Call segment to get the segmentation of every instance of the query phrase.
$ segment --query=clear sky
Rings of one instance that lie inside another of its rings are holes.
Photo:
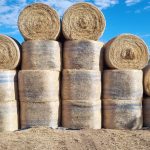
[[[144,39],[145,43],[146,42],[150,50],[150,0],[0,0],[0,32],[1,34],[5,34],[13,37],[19,41],[20,43],[23,42],[23,39],[17,28],[17,21],[19,13],[23,8],[29,4],[36,2],[42,2],[47,4],[51,6],[57,10],[60,16],[62,16],[64,12],[68,7],[77,2],[88,2],[92,3],[98,7],[104,14],[106,19],[106,23],[107,23],[106,29],[103,35],[100,39],[100,41],[106,42],[110,39],[118,35],[119,34],[126,33],[130,33],[135,34],[139,36]]]

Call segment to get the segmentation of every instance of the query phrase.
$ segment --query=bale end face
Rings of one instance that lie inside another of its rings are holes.
[[[63,17],[62,24],[62,31],[65,38],[69,40],[76,40],[85,39],[94,40],[98,40],[101,35],[103,34],[105,27],[106,24],[105,19],[103,14],[99,9],[92,5],[88,3],[77,3],[69,8],[65,13]]]
[[[20,13],[18,20],[18,26],[20,31],[25,39],[26,40],[55,40],[58,38],[60,31],[60,20],[58,15],[56,11],[52,8],[45,4],[40,3],[36,3],[28,6]]]
[[[16,69],[16,68],[18,65],[20,61],[20,45],[18,45],[18,42],[17,42],[13,39],[12,38],[5,35],[0,34],[0,69],[11,70]]]
[[[134,35],[130,34],[123,34],[114,38],[105,44],[104,49],[105,47],[105,61],[108,67],[112,68],[113,69],[137,69],[141,70],[142,69],[147,65],[149,57],[148,54],[148,48],[144,41],[138,37]]]

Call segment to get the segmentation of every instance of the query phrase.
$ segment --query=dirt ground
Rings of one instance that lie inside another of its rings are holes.
[[[26,130],[11,132],[0,133],[0,150],[150,150],[150,130],[138,130],[134,131],[120,130],[110,130],[106,129],[96,130],[75,130],[53,129],[42,127],[38,127],[36,128],[31,128]]]

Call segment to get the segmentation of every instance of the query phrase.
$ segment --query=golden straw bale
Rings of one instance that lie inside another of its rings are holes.
[[[18,65],[20,60],[20,49],[18,43],[19,42],[17,42],[13,39],[12,38],[5,35],[0,34],[0,69],[7,69],[11,70],[15,69]]]
[[[65,100],[67,101],[63,101],[62,106],[62,123],[63,127],[74,129],[89,128],[96,129],[100,129],[101,127],[101,100],[95,100],[91,101],[83,100]]]
[[[77,3],[70,7],[69,8],[65,13],[63,17],[62,24],[62,30],[63,34],[66,39],[73,40],[78,39],[76,40],[83,39],[98,40],[101,35],[103,34],[105,27],[106,24],[104,16],[102,12],[96,7],[88,3]]]
[[[46,40],[50,39],[53,40],[57,39],[58,36],[60,32],[60,19],[56,11],[52,8],[45,4],[40,3],[37,3],[29,5],[28,6],[24,8],[22,12],[20,14],[18,20],[18,26],[20,31],[26,40],[37,40],[41,39],[42,40]]]
[[[0,102],[0,132],[9,131],[13,131],[18,130],[18,114],[17,105],[17,101],[10,101],[8,102]]]
[[[54,128],[57,128],[59,124],[59,111],[60,106],[59,105],[59,101],[43,102],[35,102],[37,103],[31,102],[25,102],[21,101],[20,104],[20,108],[21,124],[21,128],[27,128],[35,126],[46,126]]]
[[[18,76],[19,78],[19,89],[20,101],[31,102],[42,102],[54,100],[59,100],[59,72],[55,71],[45,70],[23,70],[21,71],[20,71]]]
[[[150,127],[150,97],[147,97],[143,98],[143,121],[144,127]]]
[[[67,70],[63,70],[62,88],[62,99],[65,100],[88,100],[93,101],[93,99],[100,99],[101,95],[101,74],[99,71],[87,70],[69,70],[65,69]]]
[[[105,61],[108,66],[108,67],[116,69],[139,69],[139,70],[145,67],[148,62],[148,48],[144,41],[138,37],[134,35],[130,34],[123,34],[114,38],[107,43],[106,43],[104,47],[105,49]]]
[[[63,55],[64,69],[77,69],[94,70],[101,70],[103,69],[102,56],[102,52],[101,50],[104,44],[101,42],[89,40],[74,40],[70,41],[66,41],[64,45],[64,51],[63,49],[64,54]]]
[[[145,69],[144,67],[144,90],[145,94],[148,94],[146,95],[150,96],[150,65],[148,65],[148,67],[147,65]]]
[[[141,101],[137,100],[125,100],[107,99],[103,99],[102,103],[104,104],[102,105],[103,111],[103,127],[109,129],[141,129],[143,125],[142,105],[142,99]]]
[[[103,76],[103,98],[106,99],[118,99],[123,100],[132,99],[141,100],[143,96],[143,72],[140,70],[105,70]]]
[[[22,70],[53,70],[60,71],[61,69],[61,45],[59,42],[50,40],[31,40],[24,42],[22,46]]]
[[[18,85],[17,80],[17,74],[15,70],[0,70],[0,102],[18,100],[18,92],[17,83]]]

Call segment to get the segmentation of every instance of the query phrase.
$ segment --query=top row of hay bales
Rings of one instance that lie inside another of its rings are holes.
[[[62,32],[65,39],[70,40],[98,40],[102,35],[104,31],[106,24],[105,18],[103,14],[99,9],[92,5],[88,3],[77,3],[66,10],[62,19]],[[60,19],[56,11],[52,8],[47,5],[39,3],[35,3],[26,7],[19,15],[18,24],[20,31],[25,39],[26,40],[55,40],[59,38],[61,28],[61,24]],[[104,55],[106,62],[107,66],[112,69],[141,69],[145,67],[148,62],[148,48],[142,39],[134,35],[130,34],[123,34],[114,38],[107,43],[106,43],[104,47],[105,51]]]
[[[105,27],[106,24],[104,16],[102,12],[100,11],[94,6],[90,4],[86,3],[77,3],[69,8],[65,13],[62,20],[62,31],[65,38],[65,39],[70,40],[88,39],[91,40],[98,40],[101,35],[103,34]],[[59,38],[61,28],[61,24],[60,19],[56,11],[52,8],[45,4],[40,3],[36,3],[26,7],[20,14],[18,21],[18,24],[20,31],[25,39],[26,40],[55,40]]]
[[[67,40],[75,41],[86,40],[98,40],[101,35],[103,34],[106,24],[104,16],[100,10],[94,6],[88,3],[77,3],[69,8],[65,13],[62,20],[62,32],[64,36]],[[104,46],[104,53],[105,61],[108,67],[112,69],[139,69],[139,70],[144,68],[148,62],[148,48],[143,40],[138,37],[134,35],[128,34],[123,34],[118,36],[107,42]],[[21,32],[24,38],[31,41],[38,40],[55,40],[59,38],[61,26],[60,19],[56,11],[48,5],[39,3],[35,3],[26,7],[20,14],[18,20],[18,25]],[[0,52],[1,50],[0,57],[0,69],[9,69],[13,70],[18,66],[20,59],[20,51],[18,43],[13,39],[6,36],[0,35]],[[74,43],[80,43],[79,41]]]

